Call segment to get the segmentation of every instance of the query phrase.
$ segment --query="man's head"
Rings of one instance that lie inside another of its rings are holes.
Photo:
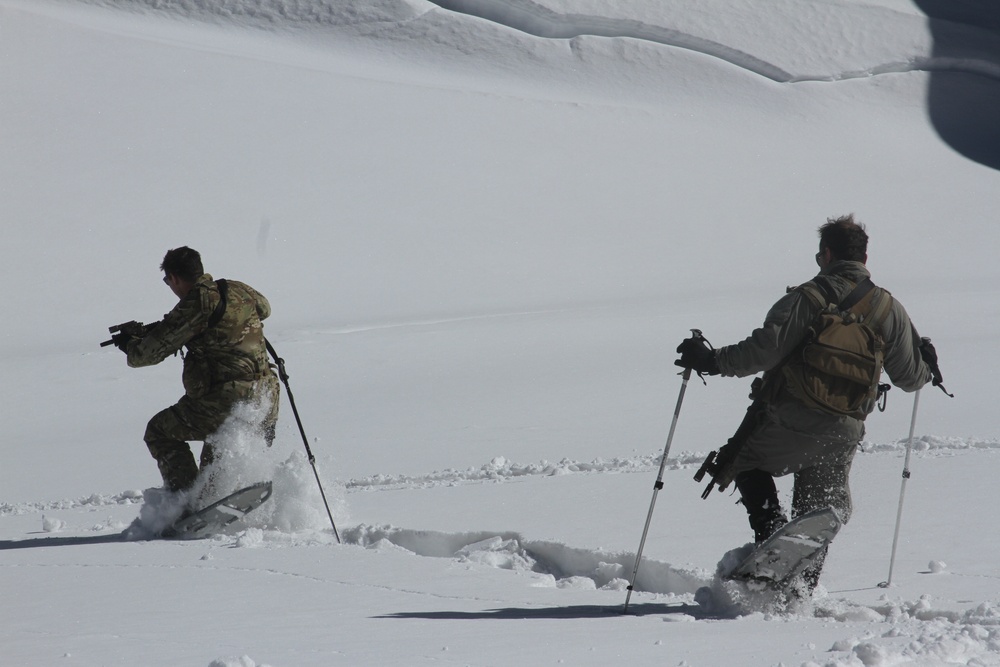
[[[868,237],[863,224],[855,221],[852,213],[838,218],[829,218],[826,224],[822,225],[818,230],[820,238],[819,251],[817,255],[817,261],[822,266],[838,260],[855,261],[863,263],[867,262],[867,249]]]
[[[160,267],[165,272],[164,281],[179,298],[183,298],[204,273],[200,255],[196,250],[185,246],[178,248],[172,249],[167,252]]]

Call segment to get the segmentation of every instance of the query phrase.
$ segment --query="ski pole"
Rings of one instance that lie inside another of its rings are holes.
[[[342,543],[316,467],[315,459],[308,442],[294,399],[289,383],[289,377],[286,371],[283,359],[279,357],[271,343],[265,339],[266,346],[278,366],[279,377],[285,386],[293,413],[306,450],[308,460],[312,468],[327,513],[337,542]]]
[[[915,425],[920,394],[919,388],[915,393],[910,429],[906,449],[899,501],[894,534],[892,545],[888,576],[886,581],[880,583],[878,587],[885,588],[891,585],[894,564],[897,548],[906,484],[910,476],[909,466],[915,430]]]
[[[653,493],[636,557],[632,574],[627,590],[627,594],[622,614],[627,613],[628,607],[633,590],[650,525],[658,493],[663,487],[662,479],[668,455],[678,420],[679,414],[687,386],[692,372],[691,368],[685,368],[682,373],[682,383],[665,447],[661,459],[658,473],[654,487]],[[700,331],[695,333],[700,336]]]

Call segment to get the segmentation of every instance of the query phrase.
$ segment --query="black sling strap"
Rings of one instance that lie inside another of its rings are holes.
[[[854,289],[838,306],[840,310],[846,312],[859,303],[875,286],[870,277],[860,282]]]
[[[228,295],[228,283],[226,279],[218,279],[216,283],[220,296],[219,302],[209,317],[206,327],[206,331],[218,325],[222,319],[227,309]],[[233,351],[247,358],[253,365],[255,369],[255,374],[259,376],[260,372],[260,365],[257,359],[249,353],[238,350]],[[205,335],[204,330],[198,337]]]
[[[222,319],[226,311],[228,296],[228,282],[224,279],[218,279],[216,283],[220,296],[220,300],[216,307],[208,319],[207,328],[215,327]]]
[[[849,294],[841,301],[837,305],[838,310],[842,312],[847,312],[861,301],[871,290],[875,288],[875,285],[869,277],[859,282]],[[827,303],[836,303],[836,295],[832,287],[824,281],[814,281],[814,283],[823,297],[825,298]]]

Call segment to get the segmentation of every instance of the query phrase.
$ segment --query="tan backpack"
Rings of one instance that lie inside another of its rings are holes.
[[[866,278],[839,304],[833,304],[814,281],[797,287],[822,308],[803,341],[782,365],[781,374],[788,392],[808,406],[831,414],[864,420],[877,404],[879,380],[884,361],[884,342],[878,330],[891,305],[891,295],[883,289],[876,299],[875,285]]]

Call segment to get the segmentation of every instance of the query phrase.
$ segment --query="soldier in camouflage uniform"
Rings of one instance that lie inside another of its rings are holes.
[[[204,271],[199,253],[187,246],[167,251],[160,268],[165,272],[164,281],[181,301],[143,337],[118,339],[115,344],[125,352],[130,368],[157,364],[183,348],[183,382],[185,394],[176,404],[158,413],[149,422],[143,439],[157,463],[166,488],[174,492],[191,488],[200,471],[187,441],[203,441],[200,462],[202,471],[215,459],[211,439],[239,402],[258,402],[268,409],[258,426],[268,445],[273,441],[279,403],[279,382],[268,361],[262,323],[270,314],[270,306],[266,298],[248,285],[234,281],[215,280]]]
[[[821,285],[840,302],[861,282],[871,277],[866,267],[868,237],[862,225],[849,216],[830,220],[820,228],[820,248],[815,258],[821,272],[804,286],[793,288],[769,310],[763,325],[742,342],[712,350],[695,337],[685,340],[677,349],[682,358],[674,363],[704,374],[743,377],[764,372],[764,410],[737,455],[725,456],[728,445],[720,451],[720,459],[726,458],[725,479],[734,479],[758,545],[788,521],[779,503],[774,477],[793,473],[792,519],[815,509],[833,506],[845,524],[853,511],[848,479],[853,458],[864,433],[864,418],[836,415],[809,406],[788,392],[779,369],[805,338],[823,306],[815,302],[802,287],[812,284]],[[935,354],[928,338],[924,344],[902,305],[885,290],[874,286],[872,300],[889,300],[885,316],[877,326],[884,345],[884,369],[895,386],[912,393],[933,379],[928,355]],[[822,556],[805,575],[810,590],[816,585],[822,564]],[[865,408],[869,414],[875,407],[874,400]]]

